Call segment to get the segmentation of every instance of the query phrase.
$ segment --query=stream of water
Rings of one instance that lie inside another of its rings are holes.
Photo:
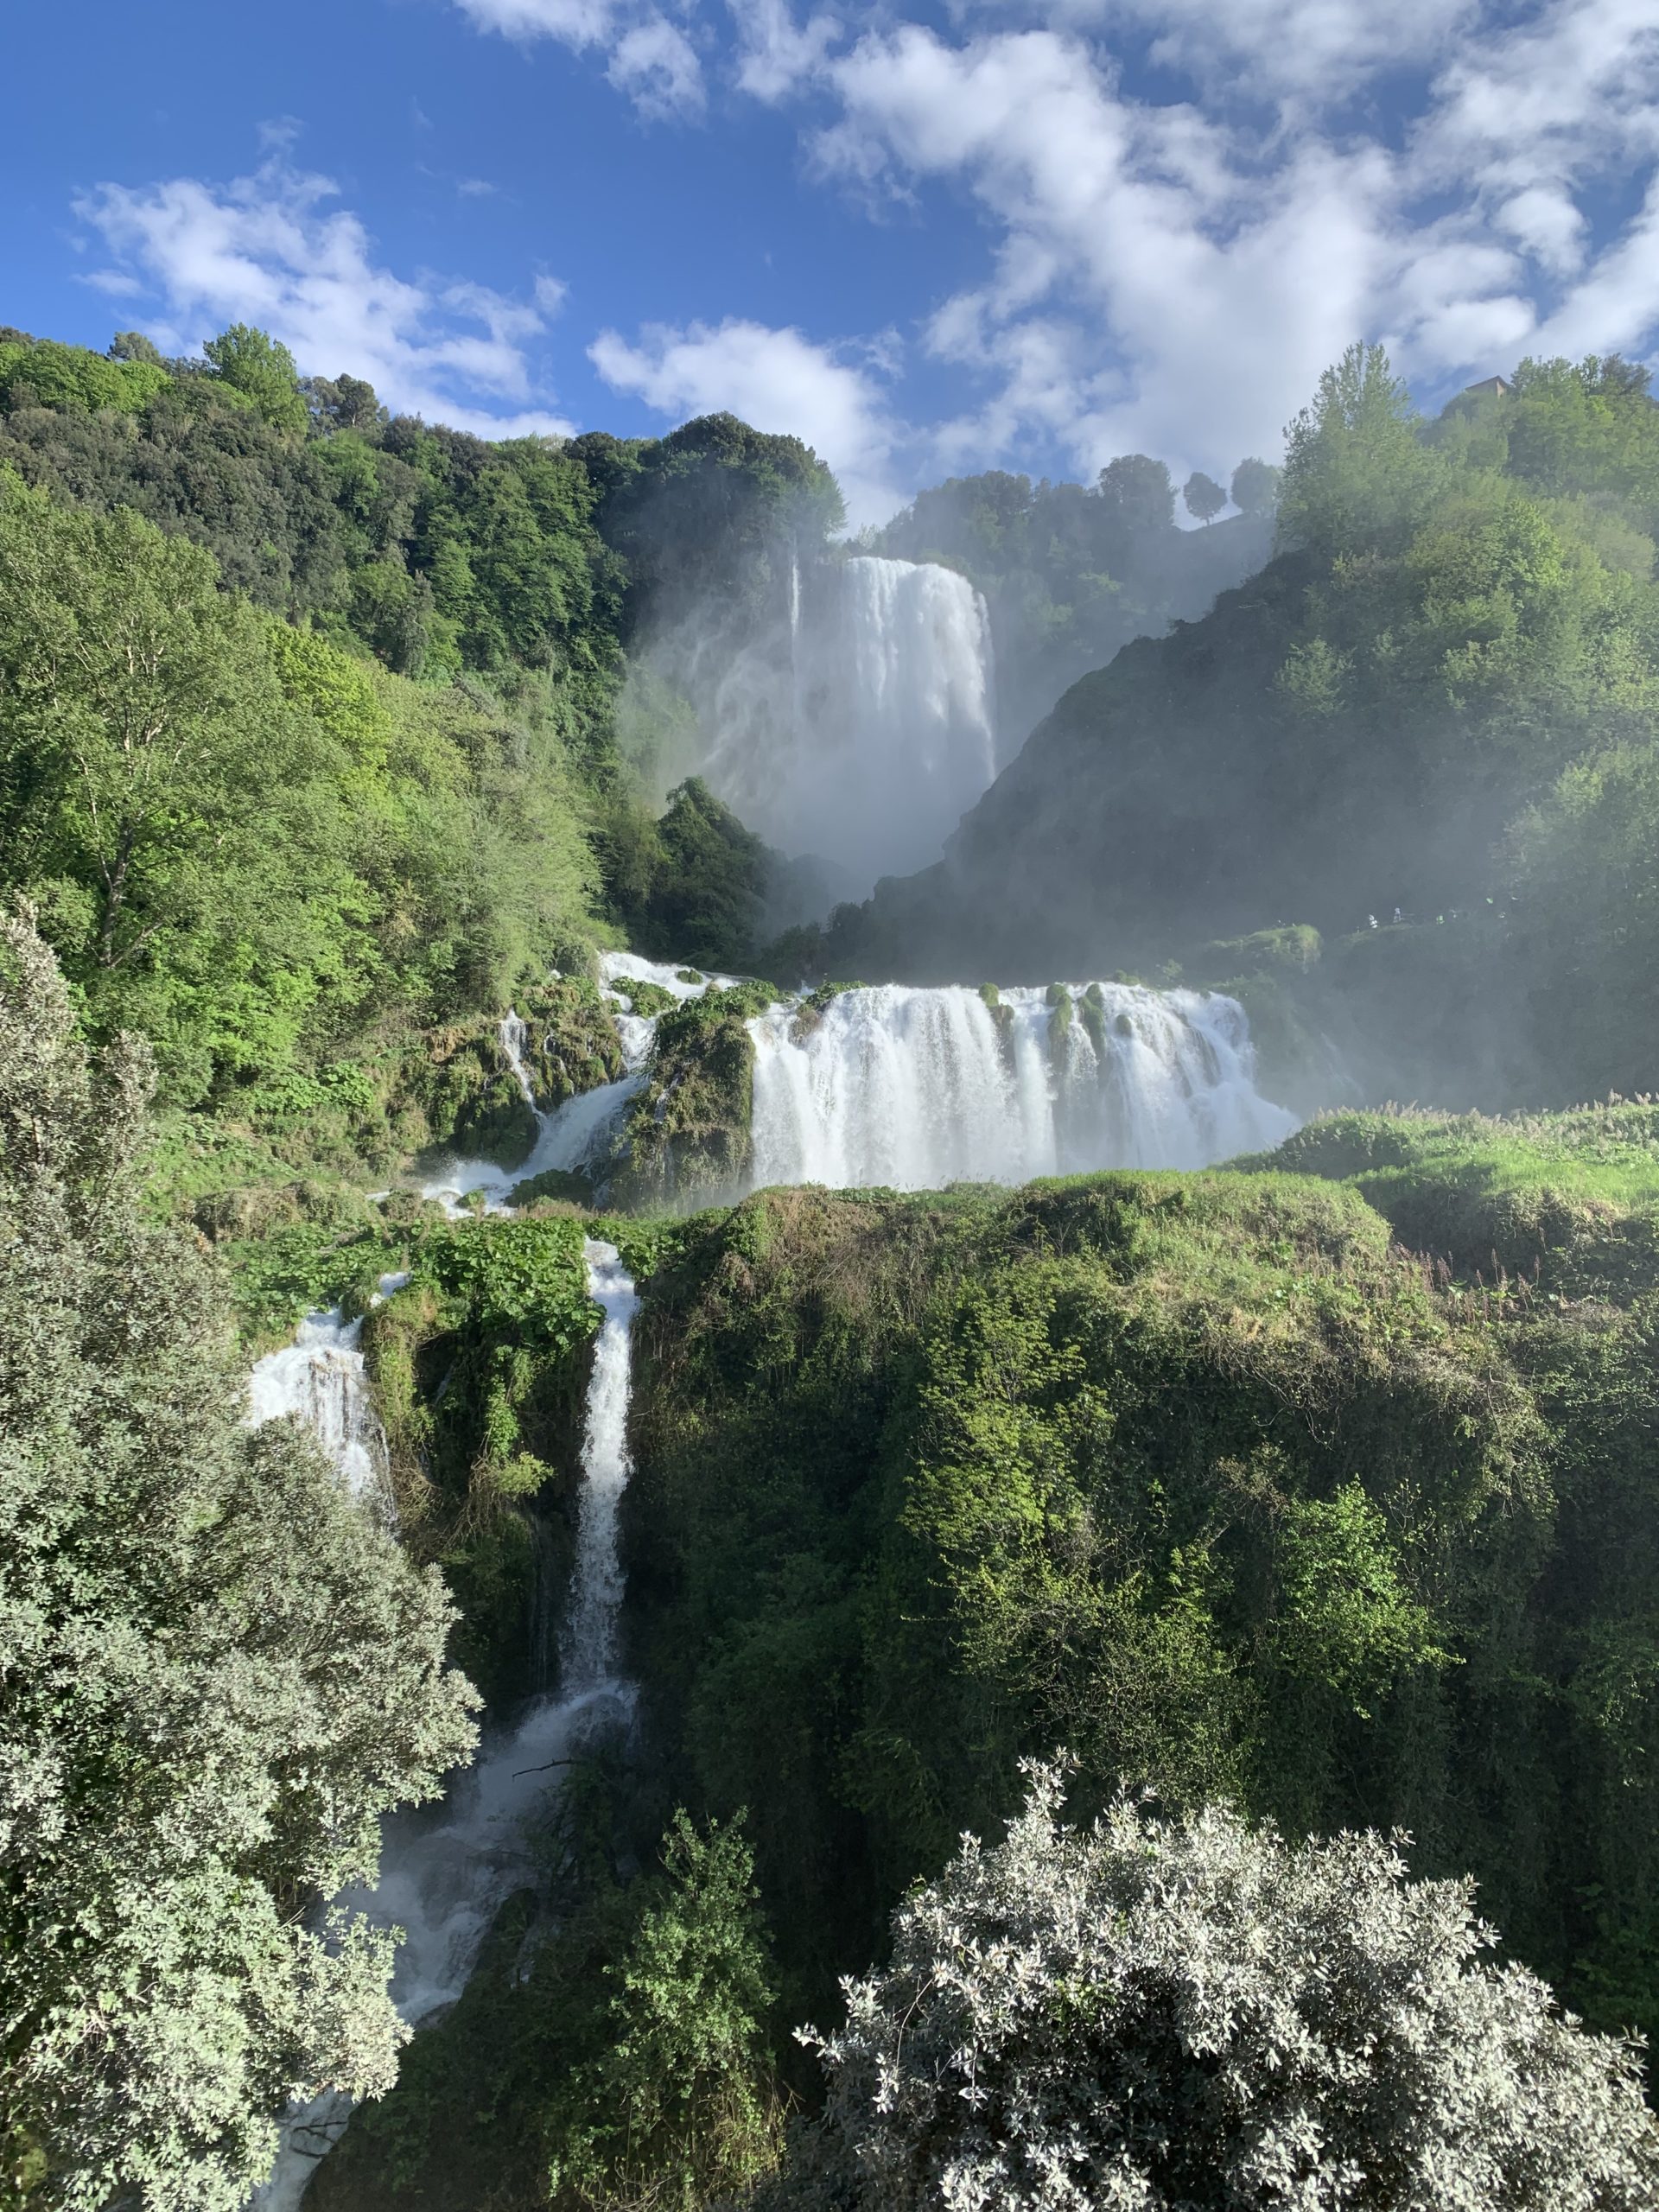
[[[639,1298],[613,1246],[590,1239],[584,1245],[588,1291],[603,1313],[586,1401],[575,1564],[560,1643],[560,1688],[536,1700],[515,1728],[486,1737],[475,1764],[455,1777],[436,1815],[395,1815],[384,1825],[380,1878],[375,1891],[340,1900],[383,1925],[403,1929],[391,1990],[402,2018],[415,2025],[460,1996],[496,1910],[531,1872],[524,1824],[560,1765],[595,1737],[629,1726],[635,1691],[618,1669],[618,1620],[624,1584],[618,1548],[618,1509],[631,1469],[627,1442],[632,1330]],[[250,1393],[253,1420],[293,1416],[313,1428],[357,1495],[363,1428],[379,1433],[353,1332],[340,1330],[338,1316],[312,1315],[302,1326],[300,1341],[256,1366]],[[350,2118],[350,2099],[329,2093],[289,2115],[274,2172],[251,2200],[257,2212],[295,2212],[320,2160],[334,2146]]]

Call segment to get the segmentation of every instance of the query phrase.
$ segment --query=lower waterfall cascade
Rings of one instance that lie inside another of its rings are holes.
[[[845,988],[807,1021],[798,997],[785,997],[747,1024],[755,1048],[748,1189],[811,1182],[838,1187],[928,1188],[960,1179],[1015,1183],[1033,1176],[1122,1168],[1194,1169],[1278,1144],[1299,1126],[1297,1116],[1259,1092],[1248,1017],[1236,1000],[1217,994],[1106,982],[989,990],[887,985]],[[648,1081],[658,1022],[632,1013],[628,981],[659,983],[682,1001],[736,979],[699,976],[629,955],[604,954],[600,964],[629,1072],[539,1116],[536,1146],[517,1167],[456,1160],[422,1187],[452,1205],[470,1192],[499,1211],[517,1183],[549,1167],[588,1170],[602,1187],[632,1102]],[[527,1084],[512,1015],[503,1023],[503,1048]]]
[[[1297,1117],[1257,1092],[1247,1016],[1234,999],[1103,982],[982,994],[958,986],[927,989],[896,985],[849,990],[834,998],[804,1035],[791,1007],[776,1007],[748,1025],[756,1047],[752,1126],[753,1186],[816,1182],[838,1187],[934,1188],[957,1179],[1016,1182],[1037,1176],[1117,1167],[1195,1168],[1279,1142],[1297,1127]]]
[[[347,1492],[360,1502],[372,1502],[390,1512],[386,1440],[370,1393],[360,1344],[362,1316],[347,1322],[339,1307],[309,1313],[301,1321],[293,1343],[258,1360],[250,1376],[248,1420],[252,1427],[286,1415],[296,1417],[315,1435],[334,1464]],[[391,1295],[408,1280],[404,1274],[385,1274],[379,1279],[376,1303]]]
[[[527,1868],[524,1822],[548,1787],[548,1772],[594,1736],[627,1727],[633,1713],[634,1688],[618,1671],[618,1621],[624,1586],[618,1546],[618,1510],[631,1470],[627,1442],[632,1338],[638,1294],[614,1246],[588,1238],[583,1247],[589,1294],[603,1313],[586,1399],[575,1565],[560,1642],[561,1680],[558,1693],[537,1699],[515,1728],[486,1739],[475,1764],[457,1775],[435,1818],[416,1813],[390,1817],[385,1824],[379,1883],[372,1892],[351,1894],[337,1901],[380,1923],[403,1929],[391,1989],[400,2015],[412,2027],[461,1995],[497,1909]],[[333,2149],[349,2120],[352,2101],[341,2093],[327,2093],[287,2116],[273,2172],[251,2199],[250,2212],[296,2212],[319,2160]],[[259,1419],[294,1415],[315,1428],[348,1484],[353,1463],[336,1447],[337,1427],[312,1419],[315,1395],[277,1405],[269,1389],[250,1393]],[[362,1402],[373,1412],[353,1338]],[[312,1315],[301,1332],[329,1318]],[[260,1364],[287,1359],[291,1347]]]

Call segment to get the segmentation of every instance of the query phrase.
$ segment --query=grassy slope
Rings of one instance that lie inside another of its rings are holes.
[[[1624,1796],[1615,1835],[1605,1816],[1643,1740],[1648,1622],[1659,1613],[1650,1458],[1658,1402],[1648,1355],[1654,1170],[1641,1115],[1504,1127],[1373,1118],[1320,1125],[1265,1173],[1086,1178],[1012,1194],[768,1193],[680,1228],[646,1293],[637,1381],[638,1473],[626,1507],[636,1655],[680,1789],[722,1812],[749,1805],[797,2000],[823,2002],[829,1977],[875,1941],[880,1907],[967,1822],[991,1822],[1011,1799],[1017,1755],[1065,1741],[1081,1754],[1085,1796],[1128,1779],[1178,1796],[1221,1790],[1295,1827],[1358,1820],[1410,1825],[1430,1865],[1475,1868],[1515,1943],[1609,2019],[1659,2013],[1641,1884],[1659,1870],[1659,1807]],[[1399,1248],[1396,1229],[1463,1209],[1462,1279]],[[1513,1263],[1542,1255],[1537,1287],[1478,1285],[1478,1255],[1507,1224]],[[1342,1141],[1391,1129],[1421,1143],[1420,1172],[1376,1141],[1340,1157]]]

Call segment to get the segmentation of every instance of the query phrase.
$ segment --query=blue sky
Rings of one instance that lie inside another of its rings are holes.
[[[182,350],[238,318],[272,328],[308,371],[368,374],[391,404],[477,428],[651,431],[719,405],[809,438],[841,473],[856,521],[880,519],[919,484],[986,466],[1088,477],[1115,453],[1141,449],[1224,475],[1246,452],[1274,456],[1284,423],[1350,338],[1382,337],[1426,403],[1529,352],[1653,353],[1659,324],[1659,0],[1559,0],[1547,6],[1425,0],[964,0],[954,7],[815,8],[760,0],[290,0],[280,10],[182,3],[22,7],[8,23],[2,321],[100,346],[125,326]]]

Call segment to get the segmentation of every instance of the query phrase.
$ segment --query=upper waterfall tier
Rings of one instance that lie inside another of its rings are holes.
[[[689,678],[710,743],[700,767],[714,789],[768,842],[791,854],[811,853],[840,870],[849,895],[867,892],[881,874],[923,867],[936,858],[960,817],[988,788],[996,772],[992,642],[986,604],[966,577],[938,565],[855,556],[794,573],[786,633],[738,652],[708,696]]]
[[[1104,983],[1071,986],[1058,1007],[1041,989],[1009,989],[995,1006],[970,988],[888,986],[844,992],[798,1041],[794,1008],[777,1007],[749,1025],[756,1046],[752,1130],[755,1185],[818,1182],[833,1186],[937,1187],[957,1179],[1018,1182],[1033,1176],[1115,1167],[1192,1168],[1278,1143],[1296,1127],[1295,1116],[1258,1094],[1247,1020],[1237,1001],[1220,996]]]

